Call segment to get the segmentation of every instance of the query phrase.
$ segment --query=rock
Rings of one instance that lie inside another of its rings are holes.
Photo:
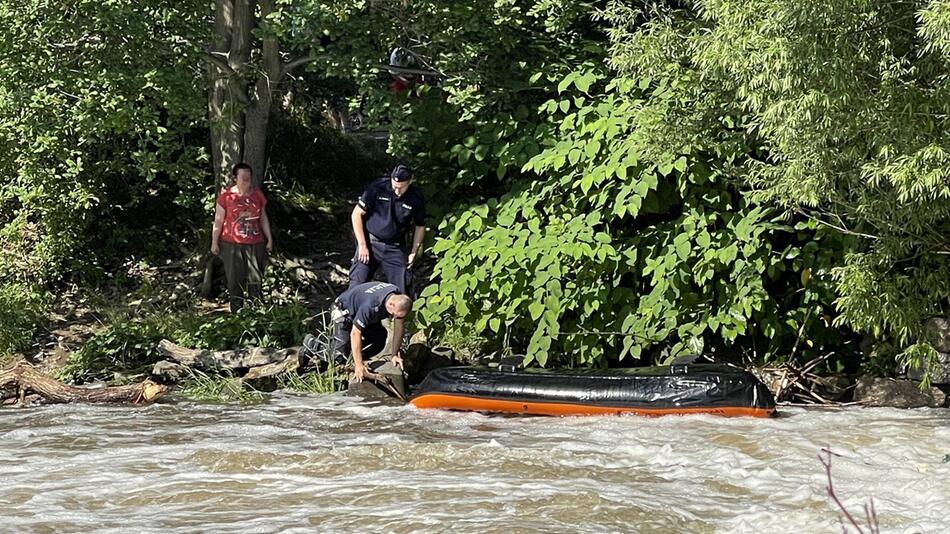
[[[817,377],[812,381],[812,390],[818,395],[823,398],[832,401],[839,402],[844,401],[849,389],[853,386],[852,380],[845,376],[841,375],[831,375],[833,376]]]
[[[387,359],[369,361],[367,365],[371,373],[363,382],[357,383],[351,380],[348,385],[346,396],[356,396],[370,400],[377,400],[390,399],[399,400],[398,396],[406,397],[406,388],[402,370],[392,365]],[[391,391],[382,381],[387,381],[396,392]],[[371,376],[377,376],[379,380],[374,381]]]
[[[168,360],[163,360],[156,363],[153,367],[151,374],[155,377],[162,379],[163,382],[178,382],[188,376],[188,371],[186,367]]]
[[[924,326],[927,338],[938,352],[946,353],[950,353],[950,320],[940,317],[932,317],[925,322]]]
[[[366,400],[388,400],[393,398],[389,393],[370,381],[365,381],[358,383],[350,381],[345,396],[354,396],[362,398]]]
[[[863,403],[867,406],[882,406],[904,408],[931,407],[941,407],[945,405],[947,398],[945,394],[937,388],[921,391],[916,382],[875,377],[866,375],[858,378],[854,394],[854,401]]]
[[[925,372],[929,368],[931,376],[931,383],[935,385],[950,385],[950,353],[942,352],[938,352],[938,356],[935,362],[918,367],[908,367],[907,372],[908,379],[921,381]]]
[[[403,362],[407,383],[413,385],[419,383],[425,378],[424,370],[428,363],[431,353],[429,347],[421,343],[412,343],[405,352],[403,358]]]

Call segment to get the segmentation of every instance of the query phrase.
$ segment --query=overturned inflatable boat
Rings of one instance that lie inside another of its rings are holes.
[[[447,367],[432,371],[418,387],[410,401],[415,407],[471,411],[563,416],[586,415],[631,414],[651,416],[701,413],[728,416],[769,417],[775,412],[775,403],[769,390],[751,374],[743,370],[723,365],[706,364],[599,370],[555,370],[535,369],[521,370],[480,367]]]

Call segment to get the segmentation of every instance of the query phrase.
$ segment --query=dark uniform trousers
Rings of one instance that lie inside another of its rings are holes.
[[[353,325],[352,318],[347,315],[341,318],[335,323],[330,349],[331,354],[338,363],[345,363],[351,352],[351,342],[350,335]],[[388,334],[386,329],[381,323],[369,324],[362,332],[362,353],[364,360],[368,359],[380,353],[384,347]],[[340,308],[335,301],[333,307]]]
[[[379,240],[370,233],[369,238],[369,262],[365,264],[359,261],[358,257],[354,256],[351,264],[349,288],[372,280],[377,270],[382,267],[387,282],[396,286],[402,294],[407,294],[407,272],[406,253],[400,245],[388,243]]]

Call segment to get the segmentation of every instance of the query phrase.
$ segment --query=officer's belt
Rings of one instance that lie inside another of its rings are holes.
[[[397,246],[401,245],[399,240],[393,241],[387,241],[380,238],[371,233],[368,233],[369,238],[370,242],[382,243],[384,244]]]

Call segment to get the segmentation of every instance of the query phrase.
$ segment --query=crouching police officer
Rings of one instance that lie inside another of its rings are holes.
[[[425,209],[423,196],[412,185],[412,173],[406,165],[397,165],[389,176],[374,181],[365,189],[351,215],[352,226],[357,242],[357,249],[351,265],[349,287],[353,288],[370,280],[381,266],[387,281],[397,287],[401,293],[407,294],[407,268],[411,268],[425,236]],[[411,246],[406,252],[403,247],[405,233],[413,227]]]
[[[319,341],[313,336],[308,334],[303,341],[303,346],[307,352],[306,357],[331,358],[338,363],[344,363],[352,350],[354,362],[356,383],[362,381],[366,370],[364,360],[377,354],[381,351],[386,340],[387,332],[381,321],[386,318],[393,318],[392,364],[402,367],[402,360],[398,351],[404,332],[404,319],[412,309],[412,301],[393,284],[378,282],[368,282],[350,288],[340,295],[333,303],[331,309],[331,318],[334,323],[334,329],[330,344],[328,356],[321,348]]]

